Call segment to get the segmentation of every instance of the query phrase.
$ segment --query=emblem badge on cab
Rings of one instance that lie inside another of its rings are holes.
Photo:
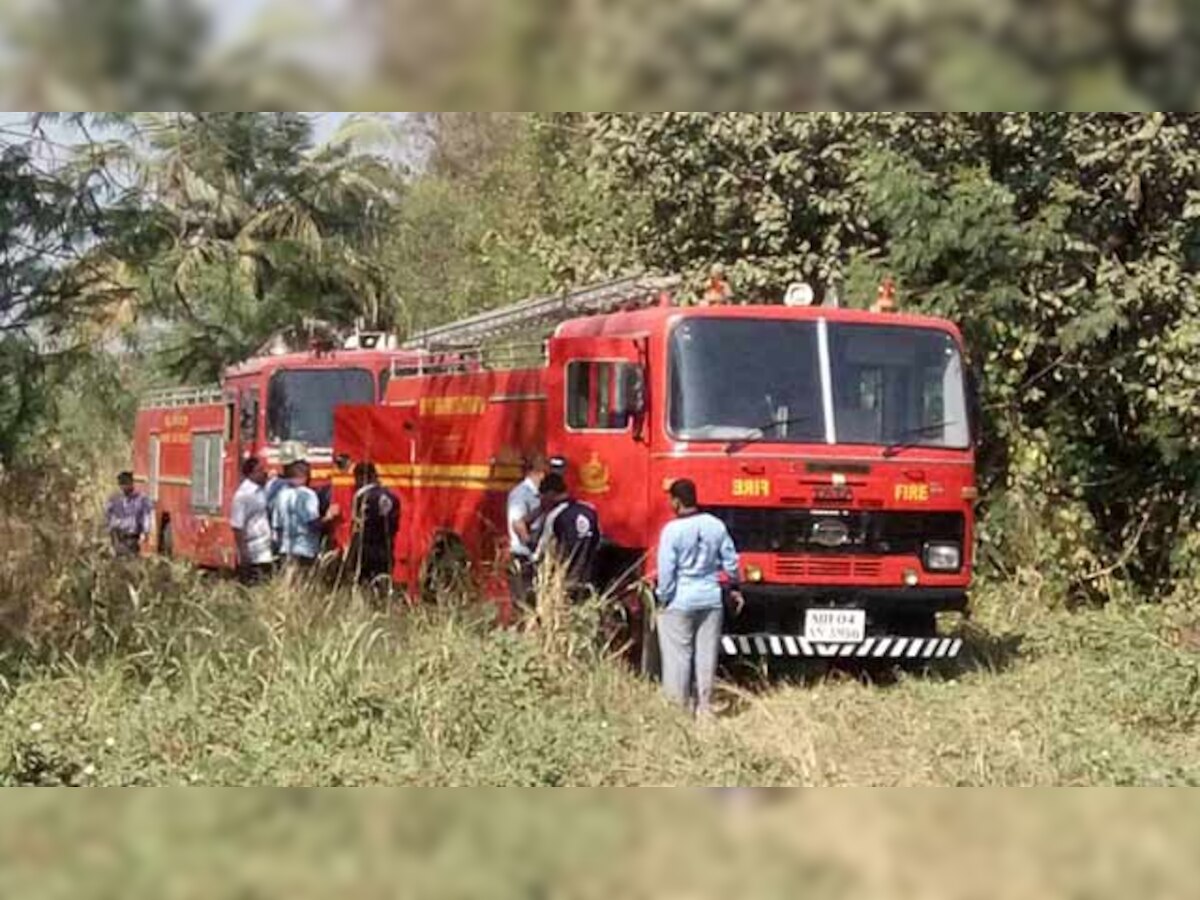
[[[812,542],[827,548],[836,548],[848,542],[849,538],[849,529],[845,522],[835,519],[826,518],[817,520],[812,523],[810,538]]]

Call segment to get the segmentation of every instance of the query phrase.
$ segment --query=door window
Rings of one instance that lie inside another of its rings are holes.
[[[567,402],[566,407],[566,425],[571,430],[624,430],[629,426],[632,416],[628,403],[619,401],[623,394],[622,385],[628,377],[628,370],[637,368],[632,363],[619,361],[573,360],[567,364],[566,375]]]
[[[208,511],[220,510],[221,500],[221,480],[222,434],[218,432],[193,434],[191,444],[192,458],[191,503],[194,509]]]

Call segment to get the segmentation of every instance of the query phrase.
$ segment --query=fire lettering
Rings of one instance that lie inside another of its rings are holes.
[[[732,494],[736,497],[770,497],[770,480],[760,478],[734,478],[732,484]]]
[[[896,484],[894,496],[897,501],[919,502],[928,502],[930,496],[929,485],[925,483],[913,483],[909,484]]]

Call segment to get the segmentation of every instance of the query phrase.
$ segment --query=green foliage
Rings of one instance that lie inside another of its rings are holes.
[[[689,0],[652,6],[635,0],[608,0],[600,14],[585,0],[493,6],[479,1],[417,12],[404,0],[365,0],[366,7],[380,13],[372,36],[384,81],[422,91],[426,105],[462,105],[466,97],[493,108],[694,109],[846,108],[1075,110],[1185,108],[1194,104],[1200,75],[1189,44],[1198,14],[1185,0],[1146,3],[1061,0],[1049,5],[1010,0],[878,0],[870,3],[776,0]]]
[[[527,120],[511,114],[442,114],[414,119],[407,127],[425,160],[424,169],[407,191],[394,231],[384,245],[382,257],[401,302],[395,324],[401,332],[408,332],[535,294],[550,287],[547,269],[530,248],[536,235],[550,214],[548,208],[558,200],[558,192],[547,191],[543,182],[553,170],[540,164],[537,145]]]
[[[12,459],[45,415],[48,398],[42,379],[42,360],[30,345],[19,337],[5,336],[0,339],[0,462]]]
[[[9,464],[31,445],[56,408],[56,392],[77,361],[89,357],[91,330],[111,301],[92,279],[93,272],[82,263],[81,248],[101,236],[109,217],[100,205],[103,181],[91,167],[55,169],[47,163],[45,141],[19,131],[0,134],[0,464]]]
[[[27,109],[71,107],[116,110],[135,108],[288,108],[326,100],[339,91],[312,66],[267,43],[272,37],[281,43],[294,43],[307,26],[315,36],[319,23],[318,15],[294,14],[289,21],[258,14],[236,33],[229,34],[224,21],[214,22],[214,8],[201,0],[51,0],[36,4],[5,0],[0,3],[10,50],[0,64],[0,72],[11,107]]]
[[[396,299],[379,260],[382,239],[392,227],[401,186],[395,168],[372,156],[358,155],[346,144],[313,149],[310,121],[299,114],[224,113],[220,114],[142,114],[128,121],[137,138],[108,147],[107,165],[130,170],[133,180],[112,213],[118,224],[93,254],[120,268],[122,281],[133,290],[141,313],[173,323],[163,348],[176,372],[186,376],[215,378],[225,364],[246,358],[272,333],[312,317],[342,325],[361,317],[374,324],[391,321]]]

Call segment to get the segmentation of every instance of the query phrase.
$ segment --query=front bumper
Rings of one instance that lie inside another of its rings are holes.
[[[864,609],[870,614],[965,611],[968,605],[968,595],[965,587],[909,587],[814,586],[786,585],[743,582],[740,586],[748,604],[765,610],[792,607],[798,610],[819,607],[840,607]]]
[[[895,661],[914,660],[952,659],[958,655],[963,645],[962,638],[936,637],[873,636],[856,643],[818,643],[790,634],[764,633],[727,634],[722,637],[721,647],[723,656],[746,658],[779,657],[870,660],[875,659]]]

